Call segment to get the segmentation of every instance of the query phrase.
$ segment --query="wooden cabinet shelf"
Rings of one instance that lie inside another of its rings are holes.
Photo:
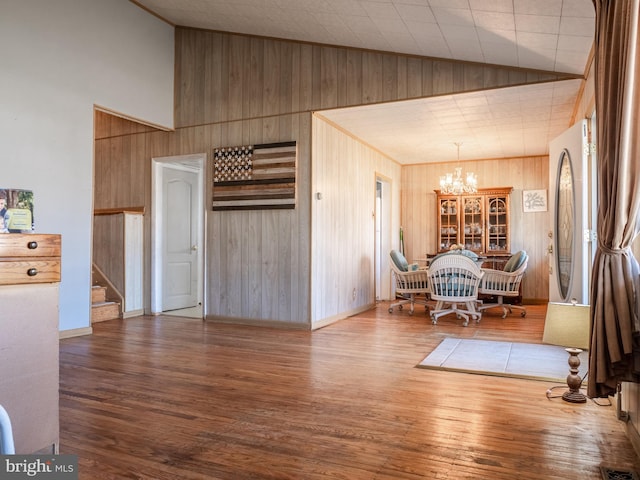
[[[0,285],[26,284],[60,282],[60,253],[61,243],[59,235],[34,234],[3,234],[0,238]]]
[[[437,242],[439,252],[447,251],[454,244],[461,244],[467,249],[483,255],[491,255],[508,254],[510,250],[510,195],[512,187],[480,189],[476,193],[460,195],[448,195],[436,190],[437,198],[437,216],[438,221],[437,232],[438,237]]]

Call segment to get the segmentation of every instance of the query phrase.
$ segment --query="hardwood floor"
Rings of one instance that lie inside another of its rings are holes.
[[[412,317],[406,311],[388,314],[385,302],[374,309],[313,332],[219,324],[172,316],[140,317],[94,324],[94,335],[60,340],[60,391],[61,453],[78,454],[80,479],[444,479],[601,479],[600,466],[640,471],[640,463],[612,406],[566,403],[559,398],[547,399],[545,382],[436,371],[414,368],[445,336],[541,343],[545,306],[529,306],[526,319],[516,314],[503,320],[498,314],[486,313],[479,325],[472,322],[465,328],[453,317],[442,317],[434,327],[420,306]]]

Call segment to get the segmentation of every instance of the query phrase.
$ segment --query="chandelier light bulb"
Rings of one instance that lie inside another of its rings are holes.
[[[461,167],[456,167],[453,173],[447,173],[440,177],[440,185],[442,193],[446,194],[457,195],[465,193],[476,193],[478,180],[474,172],[468,172],[464,178],[463,176]],[[459,161],[459,150],[462,143],[455,143],[458,153],[458,163]]]

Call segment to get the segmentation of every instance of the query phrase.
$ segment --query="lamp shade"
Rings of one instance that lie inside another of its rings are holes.
[[[547,310],[542,342],[544,343],[568,347],[579,348],[583,350],[588,350],[590,346],[589,342],[590,338],[590,306],[586,305],[566,303],[559,303],[549,302]]]

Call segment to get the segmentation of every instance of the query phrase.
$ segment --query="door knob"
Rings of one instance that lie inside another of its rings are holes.
[[[191,248],[192,251],[197,251],[198,247],[197,245],[193,245]]]

